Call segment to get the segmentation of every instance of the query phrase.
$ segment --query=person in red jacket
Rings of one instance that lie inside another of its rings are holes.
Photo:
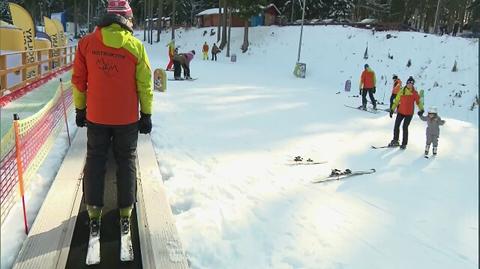
[[[203,60],[208,60],[208,57],[209,47],[207,43],[208,42],[205,42],[202,48],[203,56]]]
[[[376,101],[373,94],[377,91],[375,86],[376,82],[375,72],[370,68],[368,64],[364,64],[364,70],[361,75],[360,84],[360,93],[359,93],[362,97],[362,104],[361,109],[366,110],[367,101],[366,96],[368,92],[371,101],[373,105],[373,109],[376,109]]]
[[[150,64],[145,48],[140,40],[134,37],[132,27],[132,11],[127,0],[109,0],[106,15],[101,18],[94,32],[83,37],[79,42],[74,61],[72,77],[74,103],[76,110],[76,123],[78,127],[87,126],[87,152],[83,178],[84,199],[90,220],[90,233],[100,232],[101,214],[103,203],[105,168],[109,149],[111,145],[117,165],[117,201],[120,212],[120,225],[122,233],[130,230],[130,218],[132,209],[136,199],[136,152],[138,133],[149,134],[152,128],[151,120],[153,96]]]
[[[397,75],[393,75],[392,80],[393,78],[393,86],[391,95],[390,100],[390,109],[392,106],[394,101],[397,94],[401,88],[402,86],[402,82],[398,77]]]
[[[390,110],[390,119],[393,115],[393,113],[397,108],[397,114],[394,127],[394,133],[392,141],[389,144],[390,147],[394,147],[399,146],[399,131],[400,125],[403,120],[402,132],[403,130],[403,136],[402,143],[400,148],[405,150],[408,143],[408,128],[413,116],[414,112],[414,105],[416,104],[419,109],[419,114],[423,114],[424,110],[423,106],[420,101],[420,97],[414,86],[415,80],[410,76],[407,81],[406,84],[397,94],[393,104]]]

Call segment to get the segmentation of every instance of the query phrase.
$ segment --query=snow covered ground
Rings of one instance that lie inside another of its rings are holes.
[[[470,110],[478,91],[478,41],[459,38],[430,36],[419,33],[388,32],[395,37],[387,39],[387,33],[332,26],[310,26],[305,28],[301,61],[307,64],[306,79],[295,78],[292,74],[297,55],[299,27],[257,27],[250,30],[251,48],[245,55],[239,51],[244,29],[232,29],[232,53],[237,54],[237,62],[231,63],[223,51],[218,62],[201,61],[201,46],[206,40],[211,47],[216,37],[202,34],[205,29],[177,31],[176,41],[181,51],[196,50],[191,72],[196,81],[169,81],[166,93],[155,92],[152,138],[182,241],[193,268],[478,268],[478,106]],[[409,143],[407,150],[389,149],[371,150],[370,145],[385,145],[392,139],[393,120],[386,113],[372,114],[345,107],[344,104],[360,105],[358,94],[358,79],[366,62],[377,72],[377,99],[388,102],[394,72],[404,81],[412,74],[418,87],[425,90],[426,107],[436,105],[446,124],[442,126],[438,157],[431,159],[423,158],[426,124],[415,116],[410,127]],[[18,251],[22,225],[12,225],[11,217],[2,228],[2,268],[9,268],[11,263],[4,263],[5,257]],[[332,168],[360,170],[375,168],[377,173],[312,185],[311,180],[328,175]],[[146,45],[153,68],[166,66],[167,60],[167,44],[170,33],[164,33],[160,44]],[[298,155],[328,163],[308,166],[289,166],[288,162]],[[352,93],[342,92],[346,79],[352,79]],[[459,72],[450,72],[456,59]],[[368,60],[362,59],[368,42]],[[19,235],[3,239],[6,232]],[[412,66],[405,67],[410,58]]]

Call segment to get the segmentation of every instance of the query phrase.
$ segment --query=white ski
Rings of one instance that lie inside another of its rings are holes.
[[[92,265],[99,264],[101,259],[100,256],[100,233],[96,234],[90,234],[86,260],[86,265]]]
[[[129,226],[127,230],[122,231],[122,227],[120,227],[121,242],[120,253],[120,260],[123,261],[133,261],[134,259],[134,255],[131,237],[130,227]]]

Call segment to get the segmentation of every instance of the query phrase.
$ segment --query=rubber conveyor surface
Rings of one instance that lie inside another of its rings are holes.
[[[142,268],[141,256],[136,211],[136,207],[132,212],[131,225],[132,241],[134,252],[134,261],[130,262],[124,262],[120,261],[120,239],[119,212],[117,206],[116,166],[111,150],[107,162],[107,168],[105,180],[104,206],[102,211],[101,232],[101,260],[100,264],[88,267],[85,263],[88,245],[89,234],[88,215],[84,201],[82,196],[82,203],[80,207],[71,244],[66,267],[67,269],[88,268]]]

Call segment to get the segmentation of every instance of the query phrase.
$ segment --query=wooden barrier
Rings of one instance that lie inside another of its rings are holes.
[[[76,51],[76,46],[67,46],[64,47],[41,49],[30,51],[15,52],[3,54],[0,55],[0,97],[13,92],[32,82],[36,81],[53,73],[73,63],[74,55]],[[9,85],[8,79],[8,75],[16,75],[21,73],[22,74],[20,82]],[[21,64],[16,66],[9,67],[7,65],[9,58],[17,58],[21,55]],[[27,57],[33,53],[35,60],[36,61],[28,63]],[[42,55],[44,55],[48,53],[48,59],[42,60]],[[41,66],[48,62],[48,67],[47,65],[44,71]]]

